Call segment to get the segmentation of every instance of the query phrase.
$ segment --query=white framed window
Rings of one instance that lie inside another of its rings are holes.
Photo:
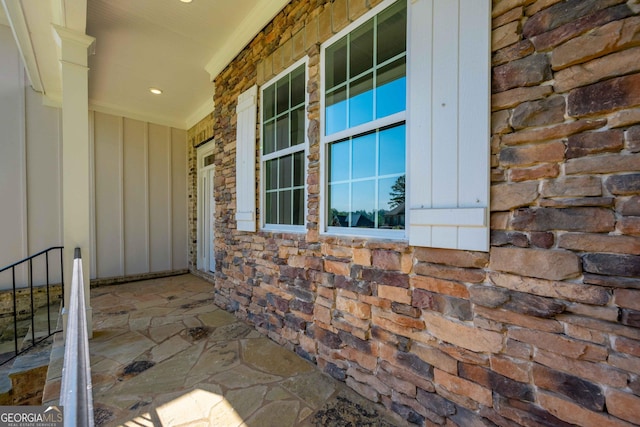
[[[299,61],[262,86],[261,91],[261,142],[260,146],[261,162],[261,199],[262,225],[263,229],[299,232],[305,232],[306,210],[306,178],[308,145],[306,132],[307,126],[306,108],[307,102],[306,81],[307,58]]]
[[[323,44],[321,51],[321,197],[324,205],[320,211],[321,233],[403,239],[416,246],[488,251],[489,247],[491,0],[384,0],[369,12]],[[405,161],[405,170],[395,167],[403,157]]]
[[[322,78],[322,137],[324,161],[324,189],[326,203],[323,222],[327,233],[405,238],[406,116],[407,6],[404,0],[394,2],[386,1],[324,44],[321,51]]]

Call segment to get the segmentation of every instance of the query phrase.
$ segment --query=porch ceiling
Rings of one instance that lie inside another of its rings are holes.
[[[287,4],[290,0],[236,0],[232,1],[194,0],[189,4],[176,0],[49,0],[49,7],[42,7],[44,2],[28,0],[1,0],[8,6],[9,22],[14,28],[16,19],[11,12],[11,3],[20,5],[26,24],[26,36],[35,56],[36,72],[28,72],[34,88],[38,86],[34,79],[40,77],[42,89],[51,102],[59,102],[61,90],[56,44],[49,23],[70,27],[70,17],[84,6],[86,10],[86,33],[96,38],[95,54],[89,57],[89,99],[91,106],[97,110],[181,128],[188,128],[212,111],[213,79],[270,19]],[[163,92],[161,96],[151,95],[149,87],[159,87]],[[21,50],[28,50],[23,40]],[[0,25],[6,21],[0,15]]]

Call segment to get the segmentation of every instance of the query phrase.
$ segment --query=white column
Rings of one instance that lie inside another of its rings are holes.
[[[80,247],[83,263],[83,276],[89,337],[92,337],[92,311],[89,300],[91,247],[90,236],[90,171],[89,138],[88,85],[88,56],[95,41],[94,37],[63,27],[53,25],[60,50],[60,57],[62,84],[62,160],[63,224],[65,284],[65,302],[69,301],[74,253],[74,248]]]

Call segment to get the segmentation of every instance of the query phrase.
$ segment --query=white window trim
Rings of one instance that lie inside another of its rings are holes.
[[[326,61],[325,54],[326,48],[339,40],[398,1],[407,1],[405,0],[385,0],[323,43],[321,47],[319,68],[321,76],[320,81],[320,122],[319,126],[320,136],[320,185],[319,226],[321,235],[333,236],[358,237],[407,241],[408,239],[409,209],[405,208],[405,229],[399,230],[347,227],[333,227],[328,225],[327,220],[328,196],[327,182],[328,174],[328,167],[327,150],[330,143],[347,138],[368,130],[377,129],[406,120],[406,116],[408,108],[408,102],[404,111],[329,135],[325,135],[325,75],[324,68]],[[408,176],[408,156],[405,156],[405,176]],[[408,138],[408,126],[406,126],[406,138]],[[409,206],[406,202],[405,206]]]
[[[320,65],[324,65],[324,51],[327,46],[331,45],[345,36],[372,18],[398,1],[406,1],[404,0],[385,0],[351,23],[346,27],[321,44],[321,56],[322,54]],[[324,83],[323,79],[322,83]]]
[[[259,100],[260,116],[259,126],[260,132],[260,144],[259,148],[260,154],[260,231],[271,232],[306,233],[308,209],[308,191],[307,182],[309,162],[308,158],[309,152],[309,142],[307,133],[309,124],[307,109],[309,102],[309,95],[306,89],[309,77],[308,68],[308,56],[305,56],[271,79],[263,84],[260,88]],[[304,64],[305,98],[304,106],[305,110],[304,131],[304,147],[302,151],[296,146],[291,147],[265,155],[263,153],[263,144],[264,140],[263,131],[263,121],[264,123],[262,103],[264,89],[274,84],[280,79],[295,70]],[[305,152],[304,153],[304,221],[304,225],[266,224],[265,196],[266,174],[264,165],[266,161],[301,151]]]
[[[348,129],[331,134],[324,137],[324,141],[325,145],[357,135],[398,124],[399,123],[406,120],[406,110],[387,116],[359,125],[352,127]]]

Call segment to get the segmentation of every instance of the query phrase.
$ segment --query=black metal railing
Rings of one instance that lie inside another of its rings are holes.
[[[52,325],[51,301],[50,264],[50,252],[59,251],[59,257],[60,263],[59,267],[60,301],[60,306],[64,305],[63,266],[63,246],[54,246],[0,269],[0,274],[10,270],[11,272],[13,314],[13,329],[14,351],[12,356],[4,357],[0,361],[0,366],[12,360],[19,355],[27,351],[59,331],[56,325]],[[34,276],[34,261],[40,257],[44,257],[44,278],[39,280],[43,283],[37,287],[46,287],[47,333],[36,338],[36,325],[35,312],[38,307],[35,306],[34,295],[34,284],[37,280]],[[30,324],[31,338],[29,343],[26,336],[21,346],[19,342],[21,337],[18,328],[18,322],[24,317],[25,321],[28,316],[30,317]],[[30,301],[27,302],[30,307],[30,312],[28,315],[18,310],[18,293],[28,288]],[[26,287],[23,278],[19,286],[16,274],[16,270],[26,268]]]

